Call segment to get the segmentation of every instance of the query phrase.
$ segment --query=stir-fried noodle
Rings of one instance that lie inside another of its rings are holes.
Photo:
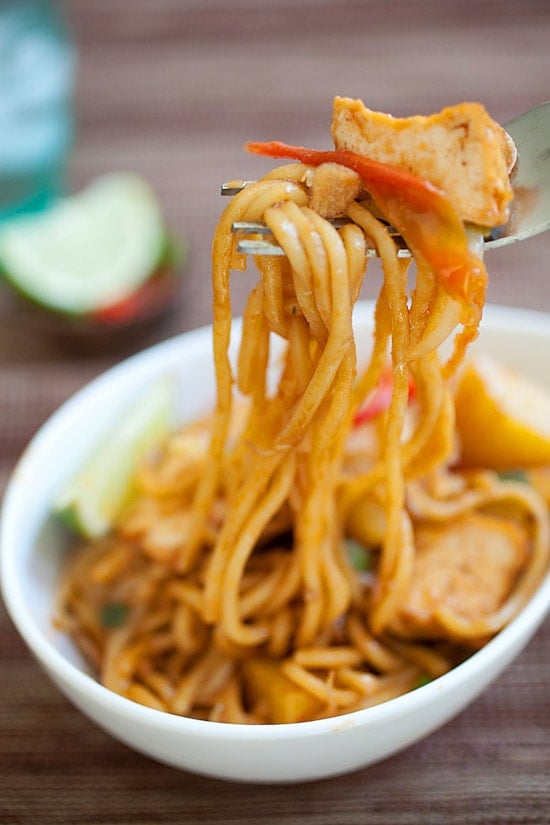
[[[106,686],[140,703],[174,713],[223,722],[293,722],[344,713],[385,701],[447,671],[503,627],[525,602],[542,576],[548,557],[548,512],[540,497],[525,484],[501,480],[494,471],[461,472],[452,466],[456,444],[451,379],[477,329],[485,285],[484,266],[478,261],[473,275],[475,300],[459,298],[446,288],[432,265],[417,251],[413,265],[398,257],[395,242],[369,201],[353,200],[344,210],[350,222],[338,229],[308,205],[312,167],[292,162],[243,189],[230,203],[219,222],[213,244],[214,348],[218,401],[211,416],[176,431],[139,472],[137,495],[110,535],[75,554],[60,593],[59,623],[73,635]],[[411,592],[438,543],[447,541],[453,530],[476,537],[485,530],[514,550],[505,598],[482,605],[474,616],[450,599],[439,602],[428,617],[414,619]],[[228,356],[231,327],[230,271],[246,267],[230,228],[234,221],[263,220],[286,256],[256,257],[259,280],[248,297],[235,375]],[[378,249],[384,278],[377,301],[371,354],[356,351],[351,315],[367,268],[366,248]],[[389,375],[392,393],[387,409],[363,422],[360,409]],[[274,385],[270,354],[275,336],[287,342]],[[437,345],[455,334],[451,357],[442,362]]]

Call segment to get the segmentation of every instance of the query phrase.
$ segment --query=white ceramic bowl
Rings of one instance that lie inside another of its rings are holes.
[[[5,603],[18,630],[32,652],[64,694],[101,727],[136,750],[176,767],[216,777],[255,782],[280,782],[312,780],[350,771],[376,762],[420,740],[466,707],[515,657],[541,624],[550,604],[550,576],[545,581],[523,612],[483,649],[449,673],[419,689],[377,707],[333,719],[286,725],[262,726],[229,725],[183,718],[146,708],[110,692],[95,680],[70,641],[53,629],[51,620],[60,567],[66,550],[67,536],[49,515],[50,505],[59,487],[73,473],[90,447],[143,387],[163,375],[174,375],[179,385],[177,419],[193,418],[213,404],[214,392],[210,331],[207,327],[155,346],[116,366],[72,397],[39,431],[18,463],[5,495],[1,528],[1,576]],[[478,346],[548,385],[548,364],[550,360],[550,317],[533,312],[490,307],[486,311]],[[372,304],[360,304],[356,314],[359,348],[367,349],[371,326]]]

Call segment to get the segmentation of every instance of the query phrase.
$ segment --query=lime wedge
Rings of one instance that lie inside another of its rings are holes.
[[[86,537],[99,537],[108,532],[131,497],[134,487],[133,481],[137,467],[148,451],[162,440],[171,428],[174,405],[174,390],[172,382],[164,380],[150,387],[146,394],[137,399],[116,425],[95,448],[76,476],[72,478],[55,501],[53,510],[72,530]]]
[[[156,268],[165,248],[166,231],[159,205],[148,185],[138,176],[128,173],[117,173],[100,178],[77,195],[61,200],[47,212],[15,219],[0,229],[0,269],[16,289],[34,302],[59,312],[81,315],[118,301],[143,284]]]

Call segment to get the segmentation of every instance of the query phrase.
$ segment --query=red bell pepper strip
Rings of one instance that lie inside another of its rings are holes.
[[[360,426],[373,420],[381,414],[389,409],[393,390],[393,374],[391,369],[388,369],[383,372],[377,385],[366,402],[357,412],[354,418],[354,426]],[[408,394],[408,399],[409,403],[413,400],[416,394],[416,388],[413,377],[409,375]]]
[[[420,253],[431,266],[443,286],[449,293],[470,303],[477,303],[477,274],[485,272],[482,262],[469,250],[464,225],[444,192],[426,180],[398,168],[377,162],[348,150],[323,151],[288,145],[278,141],[265,142],[247,142],[244,148],[249,152],[275,158],[286,158],[298,160],[308,165],[316,166],[328,162],[338,163],[353,170],[359,175],[378,208],[385,217],[402,235],[411,249]]]

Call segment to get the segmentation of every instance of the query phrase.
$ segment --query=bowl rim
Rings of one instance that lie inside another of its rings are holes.
[[[52,675],[93,702],[131,721],[148,725],[173,734],[182,732],[199,734],[207,738],[221,737],[241,741],[260,739],[267,742],[296,736],[307,737],[346,728],[382,723],[395,717],[418,713],[443,694],[459,689],[477,676],[481,670],[497,665],[502,655],[516,639],[529,638],[542,622],[550,607],[550,570],[520,613],[481,649],[445,674],[410,692],[374,706],[342,715],[312,721],[267,725],[251,725],[200,720],[146,707],[116,693],[102,685],[96,678],[69,661],[37,625],[28,610],[18,574],[14,555],[17,533],[17,517],[22,492],[17,480],[28,465],[39,459],[41,446],[63,429],[63,422],[105,386],[123,375],[129,378],[160,366],[166,356],[173,357],[211,334],[211,325],[206,325],[157,343],[126,358],[87,383],[67,400],[49,417],[32,438],[10,474],[0,510],[0,580],[3,599],[12,622],[31,651]],[[488,304],[484,313],[494,331],[534,332],[550,338],[550,314],[534,310],[499,306]],[[356,317],[361,324],[374,305],[372,301],[360,301]],[[241,319],[235,319],[233,329],[239,330]]]

